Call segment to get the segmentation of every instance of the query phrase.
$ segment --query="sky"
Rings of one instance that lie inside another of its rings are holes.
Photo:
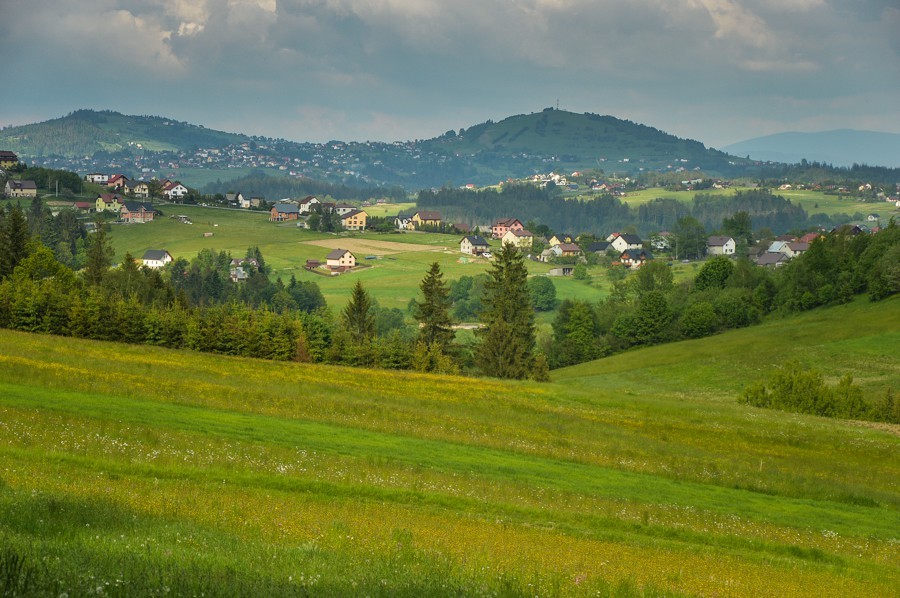
[[[226,131],[301,141],[400,141],[431,138],[447,131],[551,107],[627,119],[718,148],[762,135],[787,131],[813,132],[845,128],[900,133],[900,2],[896,0],[78,0],[0,0],[0,51],[4,57],[4,90],[0,110],[0,126],[28,124],[59,117],[82,108],[161,116]]]

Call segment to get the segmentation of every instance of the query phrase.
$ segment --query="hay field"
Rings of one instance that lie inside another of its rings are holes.
[[[380,256],[419,251],[440,251],[444,249],[430,245],[426,245],[379,240],[364,238],[341,237],[306,241],[301,243],[332,249],[340,248],[350,250],[359,259],[367,255],[376,255]]]

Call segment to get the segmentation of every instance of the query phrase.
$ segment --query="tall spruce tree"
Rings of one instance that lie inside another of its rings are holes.
[[[449,287],[444,281],[439,264],[435,261],[420,285],[423,296],[423,302],[416,302],[414,316],[421,325],[418,340],[429,346],[437,346],[443,353],[453,339],[455,334],[452,328],[452,323],[449,313],[451,302],[449,296]]]
[[[28,223],[25,214],[17,203],[9,210],[0,227],[0,278],[11,276],[15,268],[28,254],[27,248],[30,237]]]
[[[535,329],[534,314],[527,285],[527,270],[522,253],[512,245],[504,244],[488,273],[489,278],[484,287],[482,319],[484,326],[478,333],[482,340],[477,349],[479,367],[485,375],[503,378],[523,379],[532,375],[534,368]]]
[[[106,233],[105,226],[101,219],[96,219],[94,231],[88,238],[86,252],[85,277],[88,284],[92,286],[99,286],[112,263],[114,251],[108,240]]]
[[[354,343],[362,343],[373,338],[375,331],[375,317],[371,298],[358,279],[353,288],[350,300],[344,308],[342,314],[344,323]]]

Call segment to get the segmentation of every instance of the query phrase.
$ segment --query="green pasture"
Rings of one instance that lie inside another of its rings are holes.
[[[373,595],[772,595],[895,596],[900,588],[900,439],[897,429],[751,408],[734,401],[741,387],[790,355],[835,377],[851,371],[870,397],[900,383],[900,305],[897,298],[874,305],[863,301],[705,339],[641,350],[555,372],[553,383],[539,384],[261,361],[0,331],[0,570],[4,593],[31,595],[136,594]]]
[[[732,187],[727,189],[711,190],[699,192],[695,191],[669,191],[663,188],[655,187],[634,191],[629,191],[625,196],[618,198],[624,203],[630,206],[635,207],[648,203],[656,199],[675,199],[682,202],[687,203],[691,202],[698,193],[707,193],[728,196],[733,196],[736,191],[745,189]]]
[[[162,206],[164,215],[147,224],[112,225],[111,239],[119,262],[127,252],[138,259],[149,249],[166,249],[175,257],[193,258],[204,248],[230,252],[235,257],[243,257],[250,246],[258,246],[272,269],[272,277],[288,281],[292,275],[298,280],[314,281],[318,284],[329,306],[338,310],[348,299],[350,290],[358,279],[382,306],[405,308],[411,298],[418,297],[420,284],[432,262],[439,262],[446,282],[468,275],[472,276],[488,271],[489,263],[486,259],[467,256],[459,252],[459,235],[415,232],[391,233],[319,233],[298,228],[295,223],[271,223],[268,213],[171,204]],[[330,248],[312,244],[318,241],[325,241],[351,249],[363,268],[338,276],[326,276],[307,271],[304,267],[308,259],[325,260]],[[591,268],[593,284],[553,277],[559,299],[574,298],[596,301],[608,294],[608,284],[603,268]],[[352,244],[369,242],[399,244],[397,248],[356,251]],[[528,261],[531,275],[545,275],[553,265]],[[173,215],[187,215],[194,223],[189,225],[169,217]],[[365,259],[374,254],[378,259]]]
[[[863,216],[853,221],[864,221],[869,214],[876,214],[880,216],[882,226],[886,225],[890,217],[900,215],[900,211],[896,208],[894,204],[882,201],[876,202],[863,202],[854,197],[828,194],[822,192],[805,190],[772,190],[776,194],[781,195],[795,204],[799,204],[809,214],[824,213],[828,215],[845,214],[852,218],[856,213]]]
[[[772,189],[773,194],[781,196],[795,204],[799,204],[809,215],[822,213],[832,216],[836,214],[846,214],[852,218],[856,213],[863,215],[858,221],[863,221],[868,215],[874,213],[880,216],[882,226],[893,216],[900,216],[900,211],[890,202],[859,202],[855,197],[827,194],[821,191],[805,190],[786,190]],[[697,194],[732,196],[738,191],[745,191],[749,188],[732,187],[727,189],[698,191],[668,191],[662,188],[651,188],[627,193],[621,200],[631,206],[639,206],[660,198],[674,199],[687,203],[691,202]]]

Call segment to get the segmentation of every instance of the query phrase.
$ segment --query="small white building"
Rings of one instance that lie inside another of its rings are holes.
[[[162,195],[171,201],[182,200],[188,193],[188,188],[179,182],[173,182],[169,181],[162,187]]]
[[[480,255],[486,251],[489,251],[489,243],[483,238],[476,235],[464,236],[460,241],[460,252],[471,255]]]
[[[619,252],[623,252],[629,250],[637,250],[643,248],[643,241],[637,235],[631,234],[614,234],[607,238],[607,240],[613,248]]]
[[[97,184],[107,185],[109,181],[110,175],[102,173],[90,173],[85,176],[85,181]]]
[[[167,264],[173,261],[173,258],[167,250],[147,250],[142,258],[142,265],[151,269],[158,269],[162,268]]]
[[[334,270],[337,269],[348,269],[356,266],[356,257],[348,250],[339,248],[330,252],[326,257],[326,266]]]
[[[321,203],[316,197],[310,195],[305,198],[298,203],[299,211],[300,214],[307,214],[314,210],[314,206],[315,206]]]
[[[733,238],[726,236],[709,236],[707,243],[707,255],[724,255],[728,256],[734,254],[736,249],[736,244]]]

